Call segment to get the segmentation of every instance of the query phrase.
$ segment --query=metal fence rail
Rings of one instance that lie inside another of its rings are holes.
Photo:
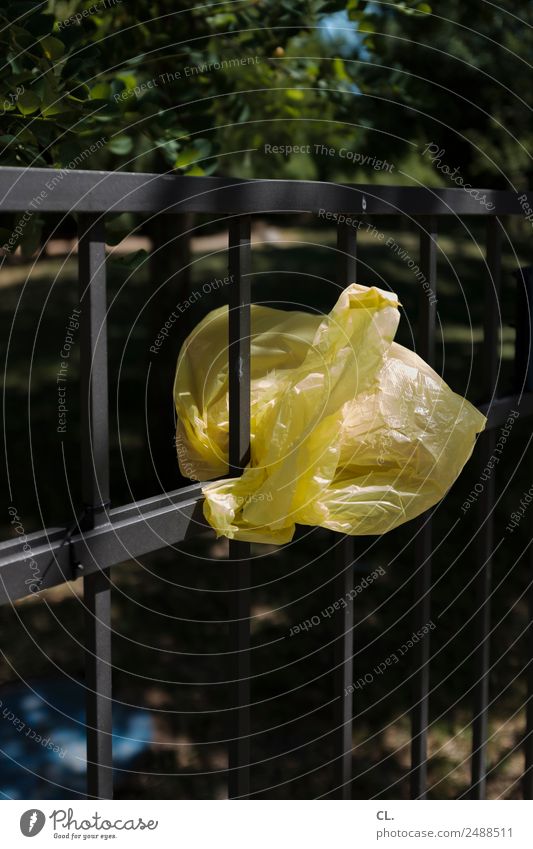
[[[498,356],[498,301],[501,272],[502,216],[523,214],[517,195],[511,192],[485,191],[490,211],[461,189],[440,189],[338,185],[304,181],[242,180],[130,173],[0,168],[0,212],[30,211],[39,197],[39,213],[79,212],[79,292],[81,305],[82,491],[81,519],[67,535],[64,528],[48,528],[28,536],[33,561],[42,574],[41,590],[83,575],[86,616],[86,650],[87,797],[112,798],[112,680],[110,569],[116,564],[181,541],[205,529],[199,484],[126,505],[110,508],[108,400],[107,396],[106,287],[104,215],[117,212],[170,213],[198,212],[229,215],[229,271],[231,275],[229,339],[230,472],[237,476],[248,463],[250,444],[250,386],[251,214],[305,212],[328,218],[339,216],[336,279],[341,285],[356,279],[358,217],[386,214],[416,220],[420,235],[420,268],[436,295],[438,217],[475,215],[487,219],[487,232],[483,359],[483,410],[488,416],[487,428],[478,443],[479,462],[484,465],[495,445],[495,430],[514,408],[524,417],[533,415],[530,320],[533,289],[532,274],[523,270],[518,276],[517,376],[513,395],[497,396]],[[229,790],[232,797],[250,796],[250,544],[230,542],[231,586],[229,689]],[[477,593],[481,602],[476,618],[478,680],[474,686],[471,796],[483,799],[486,787],[491,564],[495,492],[492,478],[479,501],[480,519],[477,552]],[[338,695],[334,713],[335,775],[331,795],[346,799],[351,797],[352,725],[353,703],[342,695],[353,679],[353,607],[337,620],[333,664]],[[427,791],[427,747],[430,646],[428,638],[420,643],[414,654],[411,763],[411,797],[424,798]],[[416,535],[413,626],[416,631],[430,619],[432,520],[429,513],[419,519]],[[19,538],[0,543],[0,605],[26,597],[32,576],[26,552]],[[334,568],[336,597],[345,597],[353,587],[355,540],[345,536],[336,543]],[[423,292],[420,299],[418,338],[420,355],[431,364],[435,354],[436,303]],[[524,796],[531,798],[533,790],[533,742],[532,674],[530,669],[525,754]]]

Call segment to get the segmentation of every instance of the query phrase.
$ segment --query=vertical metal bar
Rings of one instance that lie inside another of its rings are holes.
[[[229,318],[229,471],[231,476],[239,476],[247,465],[250,455],[250,345],[251,323],[250,311],[251,289],[251,221],[249,215],[231,219],[229,230],[229,267],[230,281]],[[230,618],[231,674],[231,722],[228,789],[230,798],[247,797],[250,792],[250,559],[250,543],[232,540],[229,545],[231,614]]]
[[[533,391],[533,341],[532,337],[533,317],[533,265],[519,269],[515,274],[517,282],[516,315],[515,369],[515,386],[518,394],[524,389],[529,392]]]
[[[82,498],[85,510],[82,530],[108,522],[109,490],[109,436],[107,366],[105,237],[103,221],[95,215],[85,214],[79,217],[79,289],[81,316],[80,344]],[[110,569],[105,569],[84,577],[85,629],[85,665],[87,760],[87,797],[113,798],[112,754],[111,631],[110,589]]]
[[[524,772],[522,784],[523,799],[533,800],[533,544],[530,544],[525,557],[527,572],[529,583],[527,594],[528,608],[528,625],[526,633],[526,648],[528,661],[526,665],[527,675],[526,727],[524,741]],[[530,457],[530,469],[532,465]]]
[[[351,596],[353,581],[354,542],[352,537],[345,535],[339,539],[335,533],[334,537],[335,559],[334,601],[345,600],[347,607],[341,607],[334,622],[336,631],[334,644],[335,690],[334,712],[333,716],[335,768],[334,773],[334,790],[332,796],[343,799],[351,799],[352,765],[352,729],[353,707],[352,689],[353,679],[353,643],[354,611]],[[341,289],[356,281],[357,263],[357,228],[338,223],[337,228],[337,248],[336,281]]]
[[[500,368],[500,345],[499,336],[500,318],[501,266],[502,229],[500,221],[497,217],[492,217],[487,221],[486,238],[486,253],[487,279],[485,289],[483,323],[483,389],[487,402],[496,394],[499,368]]]
[[[528,391],[533,391],[533,336],[532,332],[533,322],[533,266],[518,269],[515,275],[517,280],[516,320],[515,367],[515,382],[516,390],[519,394],[524,388]],[[526,666],[527,680],[526,725],[524,739],[524,757],[525,761],[522,785],[523,799],[533,800],[533,545],[530,545],[524,556],[525,568],[529,583],[527,594],[528,604],[528,625],[526,633],[526,644],[527,662]],[[529,469],[533,468],[533,459],[529,451]]]
[[[347,607],[341,606],[334,621],[336,633],[334,660],[335,668],[334,733],[334,791],[332,797],[351,800],[352,770],[352,756],[353,744],[352,739],[353,699],[352,694],[354,677],[353,670],[353,651],[354,607],[352,599],[352,592],[354,585],[354,549],[353,538],[347,535],[335,542],[335,603],[343,599]]]
[[[429,633],[413,648],[413,705],[411,711],[411,761],[410,784],[411,799],[424,799],[427,793],[427,735],[428,723],[430,648]],[[431,216],[421,222],[420,239],[420,268],[429,285],[428,289],[420,288],[419,296],[418,353],[433,367],[435,360],[436,306],[437,282],[437,219]],[[415,632],[428,623],[431,617],[432,526],[432,521],[427,513],[419,518],[415,546],[414,605],[413,614],[413,625]]]
[[[430,288],[420,287],[418,296],[419,304],[418,336],[419,340],[418,351],[421,357],[434,368],[435,362],[435,348],[437,301],[437,242],[438,238],[437,217],[429,216],[421,221],[420,240],[419,248],[420,252],[420,268]]]
[[[158,415],[147,417],[145,435],[147,452],[151,459],[152,480],[145,482],[155,491],[169,491],[190,483],[188,479],[181,476],[176,459],[175,435],[176,431],[174,402],[169,387],[173,386],[177,358],[182,345],[198,318],[194,310],[189,309],[178,313],[178,320],[173,324],[171,333],[166,337],[163,348],[157,356],[148,350],[149,377],[146,388],[147,395],[146,402],[148,409],[158,409]],[[150,339],[155,341],[160,329],[170,316],[177,314],[181,302],[186,302],[192,292],[191,273],[191,235],[194,219],[193,214],[157,214],[150,222],[152,249],[150,260],[150,271],[157,295],[150,300],[148,315]]]
[[[429,697],[429,676],[430,650],[429,633],[413,650],[413,663],[415,671],[413,679],[413,704],[411,714],[411,799],[425,799],[427,792],[427,740]],[[413,630],[418,631],[429,622],[431,615],[431,581],[432,529],[431,521],[426,514],[419,520],[419,528],[416,539],[415,548],[416,571],[414,584],[415,600]]]
[[[357,282],[356,278],[357,274],[357,227],[338,222],[337,227],[337,244],[336,281],[339,286],[343,288],[352,283]]]
[[[494,528],[493,515],[495,492],[495,475],[493,474],[483,483],[483,490],[478,501],[478,520],[481,527],[476,542],[476,573],[474,603],[477,607],[474,619],[475,649],[472,662],[476,682],[474,692],[470,799],[484,799],[486,795],[486,747],[488,731],[489,671],[490,657],[490,594],[492,579],[492,559]],[[486,254],[487,276],[484,299],[482,361],[482,387],[485,401],[489,402],[496,393],[499,364],[499,307],[501,280],[501,228],[498,218],[494,217],[488,221],[486,235]],[[495,448],[496,436],[494,429],[480,435],[477,448],[478,470],[482,473]]]
[[[82,501],[87,510],[93,513],[95,525],[107,520],[106,507],[109,501],[109,454],[108,413],[106,301],[105,238],[103,221],[92,215],[80,215],[79,226],[79,292],[81,315],[80,323],[81,361],[80,369],[81,401]]]
[[[85,642],[86,662],[85,666],[87,759],[87,796],[91,798],[113,799],[112,746],[112,692],[110,570],[102,570],[84,578],[84,600],[86,611],[86,635]]]

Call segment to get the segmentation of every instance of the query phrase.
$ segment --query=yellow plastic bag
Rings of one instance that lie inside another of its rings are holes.
[[[351,535],[382,534],[427,510],[445,495],[471,454],[477,433],[484,429],[485,417],[447,385],[418,355],[392,341],[400,319],[396,294],[355,284],[344,290],[329,316],[321,316],[252,306],[251,373],[251,461],[241,477],[205,485],[204,516],[220,536],[279,545],[292,539],[296,523],[320,526]],[[178,357],[174,393],[178,422],[176,441],[181,473],[200,482],[228,475],[228,310],[225,306],[209,314],[188,337]]]

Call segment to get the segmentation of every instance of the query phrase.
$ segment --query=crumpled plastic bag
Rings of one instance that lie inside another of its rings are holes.
[[[399,321],[398,299],[394,293],[353,284],[343,291],[329,316],[273,309],[257,305],[251,306],[251,460],[241,477],[204,485],[204,515],[219,536],[278,545],[291,541],[296,523],[323,527],[351,535],[380,535],[419,515],[441,499],[454,482],[473,451],[476,434],[485,428],[485,417],[464,398],[454,393],[428,364],[417,355],[393,341]],[[176,442],[181,474],[202,482],[228,475],[228,307],[212,311],[187,338],[178,357],[174,393],[178,421]]]

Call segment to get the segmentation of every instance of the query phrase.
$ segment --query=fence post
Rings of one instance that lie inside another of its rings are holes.
[[[80,322],[81,446],[82,492],[84,511],[83,530],[108,523],[109,491],[109,440],[106,325],[107,317],[104,221],[96,215],[85,214],[79,216],[79,292],[81,315]],[[84,578],[86,680],[87,794],[89,798],[111,799],[113,795],[112,760],[111,623],[110,588],[110,569],[100,569]]]
[[[229,263],[230,285],[228,330],[229,358],[229,476],[239,476],[247,465],[250,455],[250,347],[251,325],[250,309],[251,291],[251,221],[249,215],[231,219],[229,229]],[[250,562],[250,543],[230,540],[229,549],[230,587],[230,690],[231,694],[230,717],[229,773],[228,790],[230,798],[246,798],[250,792]]]
[[[334,691],[335,699],[333,703],[334,751],[334,789],[330,797],[345,799],[351,799],[352,765],[352,734],[353,700],[351,686],[353,682],[353,647],[354,607],[350,597],[353,586],[354,541],[352,536],[332,534],[335,555],[333,566],[335,573],[333,584],[335,600],[343,599],[347,600],[347,607],[341,609],[333,619],[335,631],[334,654]],[[357,228],[339,222],[337,226],[337,248],[336,281],[339,288],[343,289],[350,283],[356,282],[357,268]]]
[[[533,265],[519,270],[515,275],[517,283],[515,363],[516,368],[515,379],[516,392],[520,393],[524,390],[531,392],[533,388]],[[523,799],[533,800],[533,544],[530,544],[523,557],[528,581],[527,597],[528,605],[528,625],[526,633],[527,677],[526,724],[524,739],[524,753],[525,765],[522,783]],[[531,470],[532,464],[530,458],[529,462]]]
[[[427,740],[429,696],[430,638],[428,633],[414,648],[412,660],[414,668],[413,685],[413,703],[411,711],[411,757],[410,790],[412,799],[425,799],[427,794]],[[437,287],[437,218],[429,216],[420,223],[420,268],[430,286],[427,290],[421,287],[419,293],[418,344],[417,348],[421,357],[433,367],[435,360],[436,303]],[[429,623],[431,613],[432,521],[430,512],[426,512],[418,519],[415,543],[415,560],[413,626],[415,632]]]
[[[147,406],[149,410],[157,410],[157,414],[147,417],[146,433],[156,490],[170,491],[189,482],[180,475],[176,454],[175,439],[175,415],[172,394],[172,389],[178,353],[186,337],[191,329],[192,310],[181,313],[156,357],[149,355],[150,371],[147,389]],[[153,289],[159,290],[150,303],[149,318],[150,347],[171,314],[179,308],[179,303],[187,298],[191,290],[190,269],[190,233],[194,217],[190,214],[162,214],[155,217],[150,223],[152,246],[149,266]]]
[[[492,581],[492,554],[494,546],[494,521],[495,473],[485,481],[478,503],[479,529],[476,542],[476,569],[474,604],[478,606],[474,619],[474,628],[476,647],[472,660],[475,677],[473,728],[470,799],[484,799],[486,795],[486,749],[488,730],[489,674],[490,658],[490,597]],[[483,365],[482,382],[484,400],[490,404],[496,398],[500,361],[499,331],[500,317],[501,261],[501,225],[498,218],[492,216],[487,223],[486,238],[486,257],[487,275],[484,300],[482,360]],[[493,428],[479,435],[477,449],[478,470],[481,475],[495,448],[496,436]]]

